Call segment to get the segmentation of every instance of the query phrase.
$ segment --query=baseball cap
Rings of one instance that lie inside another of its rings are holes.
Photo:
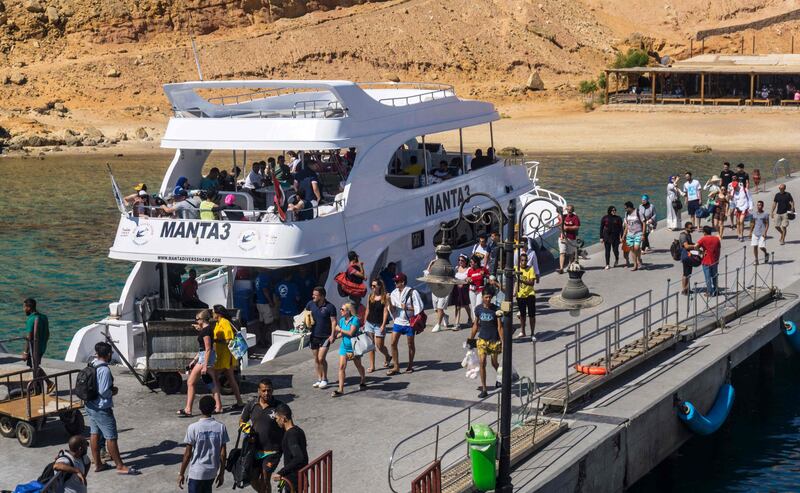
[[[401,273],[397,273],[394,277],[394,281],[397,282],[401,282],[406,283],[407,281],[407,277],[404,273],[400,272]]]
[[[138,191],[136,192],[143,191],[147,191],[147,187],[145,183],[139,183],[134,186],[134,191]]]
[[[231,205],[235,203],[235,196],[231,194],[229,194],[225,197],[224,202],[227,205]]]
[[[647,194],[643,194],[641,197],[642,200],[649,200],[649,196]]]

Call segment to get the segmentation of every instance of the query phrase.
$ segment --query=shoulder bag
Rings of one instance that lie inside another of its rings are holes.
[[[415,335],[421,333],[425,330],[427,322],[427,316],[423,310],[409,318],[409,323],[414,331]],[[412,297],[415,291],[413,288],[410,288],[408,294],[402,303],[404,311],[406,306],[407,301],[408,301],[410,297],[413,305],[413,299]]]

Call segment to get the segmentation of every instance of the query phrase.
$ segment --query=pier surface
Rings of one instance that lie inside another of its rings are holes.
[[[774,284],[784,292],[784,298],[768,304],[697,340],[679,343],[674,350],[665,351],[568,411],[564,420],[570,429],[514,469],[515,491],[617,491],[629,486],[690,437],[673,414],[672,395],[691,400],[702,410],[708,409],[724,376],[728,355],[733,366],[779,335],[776,320],[782,314],[797,311],[800,240],[800,223],[792,222],[785,246],[779,246],[771,225],[768,248],[775,253]],[[389,377],[381,370],[368,375],[368,390],[357,392],[357,370],[349,364],[345,396],[330,399],[331,386],[326,391],[312,388],[314,371],[310,353],[307,349],[245,370],[243,389],[251,398],[259,378],[270,377],[276,385],[275,397],[291,406],[297,423],[307,433],[310,458],[333,449],[334,490],[345,492],[390,492],[387,480],[388,460],[399,440],[478,401],[477,381],[466,378],[460,364],[469,330],[430,333],[430,329],[417,337],[416,372]],[[177,418],[175,412],[184,406],[185,394],[169,395],[143,387],[121,367],[114,367],[115,383],[121,389],[114,399],[123,461],[142,470],[141,476],[119,477],[113,470],[89,475],[90,491],[145,492],[178,491],[177,476],[183,450],[181,443],[190,420]],[[655,252],[643,257],[648,269],[636,272],[620,267],[605,271],[600,244],[589,248],[590,260],[583,261],[586,285],[604,297],[603,305],[580,313],[582,319],[652,288],[652,300],[662,299],[680,278],[680,265],[672,260],[667,249],[677,233],[660,229],[650,236]],[[565,377],[563,349],[575,336],[562,330],[579,320],[567,312],[550,309],[543,300],[559,292],[567,277],[550,273],[537,286],[537,385],[543,387]],[[58,421],[49,424],[35,448],[23,448],[13,439],[0,438],[0,489],[13,489],[15,484],[33,480],[64,446],[68,436]],[[445,441],[435,453],[433,431],[421,435],[421,450],[398,465],[393,486],[404,493],[410,490],[411,479],[435,454],[443,455]],[[752,251],[748,241],[740,244],[728,230],[722,249],[731,267],[742,263],[743,253],[752,270]],[[527,338],[514,343],[514,366],[523,377],[533,375],[533,343]],[[475,408],[470,420],[495,420],[497,390]],[[234,440],[238,414],[226,413],[219,416]],[[48,372],[82,366],[48,359],[43,365]],[[11,355],[1,355],[0,372],[10,371],[21,363]],[[447,440],[461,441],[466,420],[462,419],[448,433]],[[768,211],[777,186],[769,182],[769,192],[755,195],[754,200],[764,200]],[[337,348],[329,353],[330,380],[336,382]],[[787,180],[787,190],[800,197],[800,180]],[[401,362],[405,362],[405,341],[400,341]],[[231,396],[223,396],[226,406],[234,403]],[[664,207],[660,197],[656,203],[660,215]],[[702,287],[702,272],[696,268],[696,277]],[[228,474],[224,490],[231,485]],[[698,313],[706,311],[701,303]]]

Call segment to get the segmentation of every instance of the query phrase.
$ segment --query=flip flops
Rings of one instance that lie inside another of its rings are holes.
[[[194,416],[190,413],[188,413],[183,409],[179,409],[176,414],[178,417],[183,418],[190,418]]]

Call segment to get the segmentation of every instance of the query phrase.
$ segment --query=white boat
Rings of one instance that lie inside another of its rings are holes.
[[[314,207],[312,220],[281,220],[274,207],[256,212],[251,195],[243,191],[232,192],[250,221],[176,219],[168,217],[135,217],[128,211],[122,213],[109,257],[134,263],[118,302],[110,303],[108,316],[75,332],[66,356],[67,361],[84,361],[92,357],[94,344],[109,334],[122,355],[136,366],[144,365],[144,329],[141,318],[143,303],[150,307],[176,306],[175,301],[161,295],[167,263],[214,267],[198,277],[200,299],[209,304],[236,305],[235,289],[247,294],[250,280],[235,280],[247,268],[279,269],[304,267],[324,285],[333,304],[341,300],[333,276],[346,269],[348,251],[357,251],[372,278],[391,261],[412,280],[421,275],[440,239],[440,224],[457,219],[460,204],[469,193],[486,192],[505,205],[518,200],[518,210],[533,198],[543,196],[562,206],[566,203],[561,196],[541,188],[521,160],[476,159],[462,148],[461,129],[487,125],[487,147],[492,146],[491,123],[500,117],[491,103],[458,99],[452,86],[439,84],[357,83],[346,81],[212,81],[166,84],[164,89],[174,111],[160,145],[176,151],[160,186],[160,194],[167,195],[182,175],[195,184],[200,183],[204,166],[255,156],[259,160],[291,150],[314,156],[334,171],[322,174],[324,204]],[[492,226],[461,224],[451,242],[455,255],[471,248],[478,234]],[[279,331],[265,360],[302,347],[303,339]],[[452,177],[441,181],[432,178],[439,161],[447,161]],[[451,131],[458,148],[448,149],[441,143],[430,139]],[[337,156],[343,150],[355,149],[354,163],[342,165]],[[550,208],[550,217],[556,217],[555,206],[542,200],[535,205],[538,211]],[[537,232],[545,238],[558,233],[549,226]],[[469,203],[488,207],[490,202],[480,199]],[[266,204],[272,204],[268,190]],[[208,93],[224,94],[209,98]]]

